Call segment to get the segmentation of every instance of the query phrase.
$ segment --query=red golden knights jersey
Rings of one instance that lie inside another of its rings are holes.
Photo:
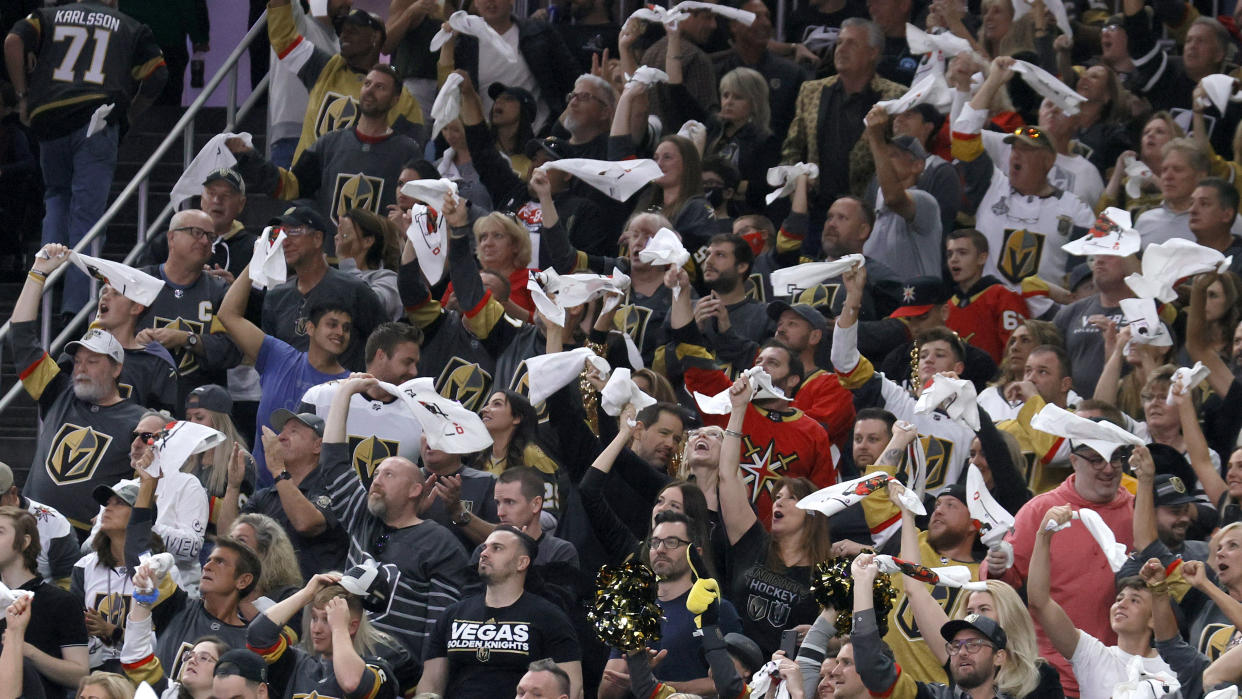
[[[37,9],[13,27],[13,32],[20,36],[26,51],[36,54],[35,66],[28,78],[28,104],[32,129],[44,139],[59,137],[85,125],[98,105],[116,104],[108,120],[111,124],[121,123],[127,107],[136,93],[137,83],[149,77],[164,64],[163,56],[149,28],[117,10],[95,2],[81,2],[54,8]]]
[[[957,292],[951,297],[946,325],[957,333],[966,342],[988,353],[998,365],[1002,361],[1005,347],[1011,334],[1029,315],[1027,304],[1021,294],[1011,290],[995,277],[984,276],[965,293]]]

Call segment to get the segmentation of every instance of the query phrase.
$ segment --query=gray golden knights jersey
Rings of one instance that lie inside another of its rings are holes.
[[[170,328],[188,331],[198,335],[206,351],[201,357],[186,347],[171,350],[179,377],[179,410],[190,390],[200,385],[211,383],[226,385],[226,370],[241,362],[241,353],[216,320],[216,313],[228,288],[225,282],[211,275],[202,274],[194,284],[186,287],[175,286],[164,277],[161,264],[141,268],[143,272],[164,280],[165,285],[137,323],[138,329],[155,328]]]

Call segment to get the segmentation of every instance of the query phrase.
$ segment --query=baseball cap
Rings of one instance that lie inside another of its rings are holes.
[[[386,28],[384,22],[376,15],[361,9],[354,9],[345,17],[344,24],[351,24],[374,30],[380,32],[382,39],[386,39]]]
[[[944,303],[948,300],[949,295],[942,280],[938,277],[925,276],[913,278],[900,287],[900,306],[890,316],[891,318],[914,317],[922,315],[930,311],[934,306]]]
[[[812,328],[824,332],[828,332],[828,324],[823,314],[811,305],[804,303],[797,303],[792,305],[783,301],[772,301],[767,308],[767,314],[772,320],[777,321],[785,311],[792,311],[812,326]]]
[[[1004,143],[1013,145],[1015,142],[1019,142],[1032,147],[1047,149],[1050,153],[1056,151],[1049,136],[1036,126],[1025,126],[1017,129],[1012,133],[1004,138]]]
[[[187,397],[185,409],[198,408],[229,414],[232,410],[232,399],[224,388],[215,384],[207,384],[194,389]]]
[[[980,633],[992,643],[996,649],[1005,649],[1007,645],[1007,635],[997,622],[987,617],[977,614],[970,614],[962,619],[951,620],[941,626],[941,635],[947,641],[952,641],[959,632],[965,629],[972,629]]]
[[[259,683],[267,683],[267,664],[259,655],[247,649],[241,648],[237,648],[227,651],[219,657],[212,675],[218,677],[239,676],[248,681]]]
[[[0,462],[0,494],[7,493],[14,484],[14,477],[11,469],[5,462]]]
[[[756,672],[764,665],[764,657],[758,645],[750,638],[740,633],[732,632],[725,635],[724,639],[728,652],[735,657],[752,673]]]
[[[537,153],[541,151],[548,155],[551,160],[558,160],[568,157],[567,152],[567,143],[562,139],[550,136],[542,139],[538,138],[530,139],[526,144],[524,150],[527,157],[533,159]]]
[[[373,558],[368,557],[363,564],[351,567],[342,575],[339,584],[347,591],[361,600],[363,607],[369,611],[380,613],[387,611],[392,594],[392,585],[389,569],[379,565]]]
[[[205,186],[217,181],[223,181],[229,184],[240,194],[245,195],[245,185],[242,176],[235,170],[231,168],[219,168],[211,172],[202,183]]]
[[[1155,506],[1174,506],[1194,502],[1195,498],[1180,476],[1164,473],[1157,473],[1153,482],[1153,489],[1155,493]]]
[[[278,432],[282,430],[288,420],[294,419],[312,429],[321,439],[324,435],[325,429],[325,423],[323,419],[312,413],[295,413],[284,408],[274,411],[271,417],[271,423],[274,429]]]
[[[487,92],[489,97],[494,101],[503,96],[510,97],[520,104],[520,117],[523,122],[533,123],[537,112],[537,104],[532,94],[527,90],[518,86],[509,86],[496,82],[489,86]]]
[[[964,504],[969,506],[965,486],[961,484],[955,483],[943,488],[937,497],[950,496],[959,500]]]
[[[926,159],[927,154],[923,146],[915,137],[907,135],[902,135],[894,138],[891,144],[896,147],[908,153],[912,156],[920,160]]]
[[[1069,274],[1069,280],[1068,290],[1072,292],[1076,290],[1082,283],[1092,279],[1092,272],[1089,264],[1084,262],[1079,264],[1072,268]]]
[[[117,339],[110,333],[102,329],[94,328],[87,331],[80,340],[72,341],[66,345],[66,352],[72,354],[80,347],[96,353],[105,355],[118,363],[124,364],[124,349]]]
[[[115,486],[100,485],[93,490],[93,499],[101,506],[106,507],[110,498],[115,496],[133,507],[137,498],[139,487],[137,482],[132,480],[119,481]]]
[[[325,233],[330,230],[328,222],[313,208],[308,206],[296,206],[288,209],[281,215],[270,220],[269,224],[277,224],[287,226],[305,226],[311,229]]]

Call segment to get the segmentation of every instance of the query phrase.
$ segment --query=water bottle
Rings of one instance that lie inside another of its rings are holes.
[[[205,67],[205,54],[201,52],[195,52],[192,57],[190,63],[190,86],[195,89],[200,89],[204,87]]]

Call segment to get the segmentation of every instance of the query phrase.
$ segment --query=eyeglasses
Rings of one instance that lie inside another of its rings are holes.
[[[192,660],[204,664],[215,664],[218,660],[218,658],[206,652],[200,652],[196,653],[191,650],[187,650],[181,657],[181,663],[184,664],[188,663]]]
[[[947,653],[951,656],[955,656],[963,652],[970,655],[977,653],[981,648],[985,647],[994,648],[995,646],[983,639],[966,639],[946,642],[945,646]]]
[[[1021,136],[1036,139],[1044,138],[1045,136],[1039,128],[1031,126],[1021,127],[1013,132],[1015,136]]]
[[[148,444],[162,436],[163,432],[132,432],[133,439],[140,440],[143,444]]]
[[[689,544],[691,542],[675,537],[666,537],[664,538],[652,537],[650,541],[650,548],[653,550],[658,550],[662,548],[668,550],[674,550]]]
[[[1099,469],[1106,463],[1119,466],[1125,461],[1126,455],[1119,449],[1113,452],[1111,459],[1106,460],[1093,450],[1090,452],[1080,451],[1070,452],[1075,456],[1087,462],[1092,468]]]
[[[195,239],[205,240],[212,236],[213,232],[199,227],[188,226],[171,229],[174,232],[189,232]]]
[[[595,101],[607,107],[607,104],[604,100],[593,94],[588,92],[570,92],[566,94],[565,98],[566,104],[575,101],[573,100]]]

